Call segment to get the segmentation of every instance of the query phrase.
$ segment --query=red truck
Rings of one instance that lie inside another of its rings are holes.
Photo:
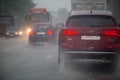
[[[30,8],[32,9],[28,10],[28,12],[25,18],[25,19],[27,23],[26,24],[27,31],[29,32],[32,25],[36,23],[51,23],[52,22],[50,13],[48,12],[46,8]]]
[[[37,23],[41,23],[45,22],[46,23],[50,23],[51,21],[51,16],[49,12],[48,12],[46,8],[31,8],[28,12],[28,14],[26,16],[27,25],[30,26],[32,24]]]
[[[47,41],[45,42],[50,41],[47,39],[51,39],[49,37],[53,38],[54,34],[53,33],[54,33],[54,29],[52,28],[47,24],[52,24],[51,21],[51,16],[49,12],[48,12],[46,8],[32,8],[28,11],[28,15],[26,16],[27,26],[28,31],[29,41],[30,43],[37,42],[43,42]],[[48,29],[44,27],[48,27],[49,26],[49,28],[47,28],[51,30],[52,29],[52,35],[49,36],[48,32],[45,32],[50,30],[46,30]],[[31,33],[33,33],[34,31],[34,34],[31,35]],[[54,26],[52,25],[51,25],[52,27]],[[39,26],[40,29],[38,29]],[[45,34],[40,34],[43,33]],[[36,29],[37,27],[37,31]],[[42,29],[43,28],[45,29]]]

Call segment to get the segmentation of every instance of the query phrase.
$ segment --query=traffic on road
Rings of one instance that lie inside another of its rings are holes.
[[[120,18],[119,9],[120,1],[114,0],[56,0],[51,1],[47,0],[15,0],[11,1],[1,0],[0,3],[0,61],[0,80],[120,80],[120,22]]]

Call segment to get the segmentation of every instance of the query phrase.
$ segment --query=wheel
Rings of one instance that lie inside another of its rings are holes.
[[[58,51],[58,62],[60,69],[62,69],[66,68],[67,62],[65,58],[64,49],[60,47]]]
[[[117,58],[116,57],[112,59],[111,60],[111,61],[108,66],[109,72],[114,73],[117,67],[118,62],[117,64]]]
[[[117,65],[117,60],[118,59],[114,58],[110,60],[110,63],[106,63],[104,66],[104,68],[105,72],[110,73],[110,74],[115,72]]]

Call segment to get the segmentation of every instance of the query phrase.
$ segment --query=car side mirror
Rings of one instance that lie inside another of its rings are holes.
[[[62,29],[60,28],[64,27],[64,23],[59,23],[56,25],[56,29]]]

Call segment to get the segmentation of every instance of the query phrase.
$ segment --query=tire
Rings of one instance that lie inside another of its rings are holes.
[[[114,58],[110,60],[110,63],[106,63],[104,66],[104,68],[105,72],[110,73],[110,74],[115,72],[117,65],[117,59]]]
[[[111,73],[114,73],[117,67],[118,62],[117,64],[117,58],[113,58],[111,61],[111,63],[110,63],[108,68]]]
[[[60,48],[59,47],[58,54],[58,62],[60,69],[64,69],[66,66],[66,62],[64,53],[64,49]]]

